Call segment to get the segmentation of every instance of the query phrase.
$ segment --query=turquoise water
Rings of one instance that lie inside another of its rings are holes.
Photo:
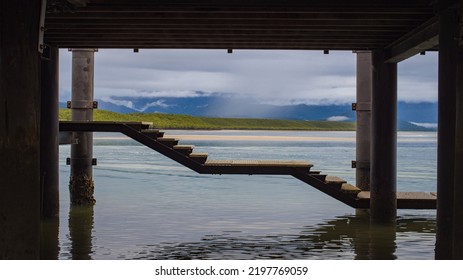
[[[371,227],[365,217],[355,215],[355,211],[309,186],[291,177],[260,175],[200,175],[119,134],[95,134],[94,157],[98,158],[98,165],[94,169],[96,205],[92,208],[70,208],[67,187],[70,167],[64,164],[70,152],[70,146],[60,146],[61,212],[60,216],[58,242],[50,251],[59,259],[308,259],[434,259],[435,210],[399,210],[398,227],[388,228]],[[208,152],[211,159],[260,159],[305,160],[312,162],[315,169],[331,175],[336,175],[354,184],[355,170],[350,167],[355,155],[355,132],[280,132],[258,131],[167,131],[168,135],[230,135],[238,136],[249,135],[263,137],[253,141],[223,140],[184,140],[181,144],[194,144],[197,152]],[[398,150],[398,191],[436,191],[436,134],[431,132],[399,133]],[[262,136],[279,136],[302,137],[288,141],[268,141]]]

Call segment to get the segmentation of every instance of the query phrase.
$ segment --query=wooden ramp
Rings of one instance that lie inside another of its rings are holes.
[[[60,121],[60,130],[69,132],[78,131],[109,132],[120,132],[146,146],[201,174],[245,174],[290,175],[302,181],[328,195],[354,208],[369,208],[370,202],[370,192],[362,191],[356,187],[349,184],[343,179],[311,170],[313,165],[306,161],[249,160],[210,160],[207,153],[193,153],[194,145],[179,145],[179,139],[165,137],[164,132],[150,128],[150,123],[136,122],[116,122],[86,121],[82,122]],[[399,209],[436,209],[436,193],[408,192],[398,192],[397,197],[397,204]]]

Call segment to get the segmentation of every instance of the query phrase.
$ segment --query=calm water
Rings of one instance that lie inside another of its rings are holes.
[[[95,134],[94,157],[98,157],[98,166],[94,167],[96,205],[92,208],[70,208],[68,190],[69,167],[64,164],[70,153],[70,146],[60,146],[61,210],[58,239],[52,233],[46,255],[63,259],[315,259],[434,259],[435,211],[425,210],[400,210],[396,228],[371,227],[364,217],[355,215],[355,211],[309,186],[291,177],[259,175],[199,175],[143,146],[118,134]],[[314,169],[354,182],[355,171],[349,167],[355,156],[354,132],[279,132],[257,131],[167,131],[168,135],[192,134],[315,137],[285,141],[235,141],[182,140],[182,144],[194,144],[197,152],[208,152],[211,159],[261,159],[306,160],[315,164]],[[436,133],[399,133],[398,152],[398,191],[436,191]],[[53,231],[53,225],[44,228]]]

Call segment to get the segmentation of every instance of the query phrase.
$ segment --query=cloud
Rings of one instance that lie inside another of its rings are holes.
[[[356,88],[356,56],[351,52],[332,52],[328,55],[315,51],[266,51],[236,50],[230,55],[224,50],[140,50],[140,53],[134,53],[130,50],[104,50],[95,53],[95,97],[100,99],[113,96],[173,97],[190,97],[197,96],[199,92],[208,94],[225,93],[250,98],[273,104],[345,104],[355,102]],[[399,64],[399,100],[408,102],[433,101],[437,100],[437,54],[431,53],[425,56],[416,56]],[[71,53],[63,50],[60,53],[60,85],[62,96],[69,95],[71,84]]]
[[[115,105],[124,106],[129,108],[137,110],[136,109],[132,101],[124,100],[112,99],[114,98],[108,97],[104,97],[100,99],[105,102],[109,102],[115,104]]]
[[[165,100],[157,100],[157,101],[146,104],[142,109],[141,107],[141,111],[145,111],[147,109],[151,107],[157,107],[166,108],[171,107],[176,105],[170,105],[165,103]]]
[[[438,128],[438,124],[436,123],[423,123],[411,122],[412,124],[423,127],[432,129],[436,129]]]
[[[349,120],[349,118],[345,116],[333,116],[328,118],[325,120],[330,121],[337,122],[341,121],[345,121]]]

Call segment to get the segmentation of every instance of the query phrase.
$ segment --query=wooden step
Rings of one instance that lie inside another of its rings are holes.
[[[309,176],[310,175],[313,177],[314,177],[319,180],[325,182],[325,178],[328,176],[325,174],[319,174],[321,173],[317,174],[311,174],[309,172]]]
[[[123,124],[129,126],[134,129],[140,131],[150,129],[148,128],[154,124],[151,122],[123,122]]]
[[[311,175],[317,175],[321,173],[321,171],[312,171],[312,170],[308,173]]]
[[[172,148],[176,145],[178,144],[179,140],[174,138],[167,138],[161,137],[163,138],[157,138],[156,140],[163,144],[164,145],[169,147]]]
[[[343,183],[341,187],[341,191],[345,193],[357,195],[362,190],[357,187],[347,183]]]
[[[342,185],[348,182],[345,180],[335,176],[326,176],[325,181],[327,184],[333,187],[341,189]]]
[[[173,149],[178,152],[182,154],[187,156],[191,154],[194,148],[194,146],[190,145],[176,145],[172,147],[174,148]]]
[[[190,153],[189,156],[191,159],[201,164],[204,164],[206,162],[208,155],[207,153]]]
[[[214,160],[210,161],[206,161],[206,165],[211,166],[239,166],[241,167],[252,166],[281,167],[309,168],[313,165],[305,161],[284,161],[264,160]]]
[[[154,124],[151,122],[141,122],[141,130],[148,129],[150,129],[148,128]]]
[[[164,136],[164,132],[163,132],[158,129],[144,129],[146,130],[142,130],[141,132],[146,135],[153,139],[155,139],[160,138]]]

